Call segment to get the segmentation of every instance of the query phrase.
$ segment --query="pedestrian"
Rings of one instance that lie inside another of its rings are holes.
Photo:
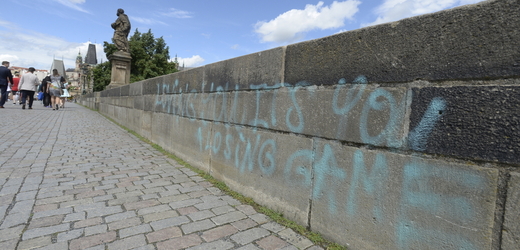
[[[34,73],[35,72],[35,68],[31,67],[27,70],[29,71],[21,77],[19,85],[19,90],[21,91],[22,95],[22,109],[25,109],[26,105],[26,101],[28,97],[28,109],[32,109],[32,105],[34,100],[35,93],[37,90],[38,86],[40,82],[38,78]]]
[[[61,108],[64,108],[65,103],[68,97],[69,99],[70,95],[70,94],[68,90],[69,89],[69,85],[68,83],[64,83],[64,85],[63,94],[60,96],[61,100]]]
[[[0,108],[4,108],[4,105],[7,100],[7,90],[8,84],[13,82],[13,76],[10,70],[8,69],[10,64],[8,61],[3,61],[1,66],[0,67]]]
[[[50,74],[42,80],[40,87],[40,91],[43,93],[43,97],[42,102],[43,106],[47,108],[51,108],[51,98],[50,94],[48,90],[48,82],[51,82]]]
[[[53,73],[50,77],[51,81],[48,85],[49,93],[51,97],[51,101],[53,109],[54,110],[59,110],[60,102],[60,98],[62,94],[62,90],[63,84],[65,81],[64,77],[59,74],[57,69],[53,69]]]
[[[20,78],[19,77],[19,72],[17,71],[15,71],[15,77],[13,77],[13,81],[11,87],[11,93],[14,106],[17,102],[21,103],[19,99],[19,88],[18,90]]]

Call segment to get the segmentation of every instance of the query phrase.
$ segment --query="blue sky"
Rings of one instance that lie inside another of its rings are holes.
[[[104,54],[102,45],[104,41],[112,42],[113,30],[109,25],[117,19],[116,13],[118,8],[123,8],[130,19],[132,27],[131,36],[137,28],[141,34],[150,30],[156,38],[163,37],[169,47],[172,60],[177,54],[179,62],[187,67],[195,67],[298,42],[320,38],[341,32],[398,20],[409,17],[480,2],[483,0],[340,0],[335,1],[321,0],[271,0],[255,1],[233,0],[52,0],[2,0],[2,15],[0,15],[0,61],[11,61],[11,66],[28,67],[49,70],[53,59],[63,59],[66,68],[72,68],[79,51],[84,58],[89,43],[97,44],[98,62],[107,60]]]

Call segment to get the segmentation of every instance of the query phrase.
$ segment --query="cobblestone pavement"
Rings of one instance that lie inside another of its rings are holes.
[[[117,249],[241,249],[245,250],[262,249],[300,249],[317,250],[322,248],[313,245],[311,241],[272,221],[264,215],[226,195],[190,170],[175,162],[95,112],[73,103],[67,103],[66,108],[56,111],[42,106],[41,102],[36,100],[32,110],[22,110],[20,106],[7,102],[4,109],[0,110],[0,249],[87,249],[94,250]]]

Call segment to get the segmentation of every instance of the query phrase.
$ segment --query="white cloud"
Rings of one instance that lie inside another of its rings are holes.
[[[316,5],[306,5],[304,9],[293,9],[282,14],[276,18],[268,22],[260,21],[255,26],[255,32],[261,36],[262,42],[271,42],[284,43],[293,42],[302,39],[305,33],[317,29],[329,29],[343,27],[345,19],[352,19],[354,15],[358,12],[358,5],[362,3],[357,0],[347,0],[342,2],[335,1],[329,6],[322,6],[325,4],[321,1]]]
[[[43,70],[49,70],[51,66],[53,59],[63,60],[66,68],[74,68],[77,55],[80,50],[84,59],[87,52],[89,42],[81,43],[73,43],[66,41],[61,38],[46,34],[20,29],[12,28],[0,33],[0,40],[3,41],[0,45],[0,50],[5,53],[0,56],[0,61],[6,60],[11,62],[11,66],[26,67],[34,67]],[[102,44],[96,44],[96,48],[98,63],[102,61],[107,61]],[[5,51],[10,51],[6,54]],[[0,20],[0,23],[4,21]]]
[[[177,60],[179,62],[179,66],[182,67],[182,66],[187,67],[195,67],[202,66],[203,62],[206,60],[202,58],[202,57],[198,55],[195,55],[189,58],[184,58],[178,57]]]
[[[361,25],[363,26],[367,26],[390,22],[413,16],[418,15],[435,12],[455,7],[462,5],[471,4],[483,1],[484,0],[385,0],[384,3],[379,6],[375,9],[375,14],[378,15],[377,19],[371,23]]]
[[[144,24],[149,25],[158,24],[167,25],[167,24],[161,21],[160,21],[153,19],[152,19],[137,17],[134,16],[130,18],[130,22],[134,22],[133,21]]]
[[[53,0],[65,6],[73,9],[79,11],[86,13],[91,13],[78,5],[83,4],[84,4],[86,0]]]
[[[187,11],[180,10],[173,8],[172,8],[168,11],[170,12],[162,13],[162,15],[170,17],[183,19],[186,18],[192,18],[191,13]]]

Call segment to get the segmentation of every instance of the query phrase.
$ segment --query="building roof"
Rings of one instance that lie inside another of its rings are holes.
[[[96,48],[95,44],[89,44],[89,45],[86,57],[85,58],[85,63],[89,64],[90,65],[97,65],[97,61]]]
[[[59,74],[64,77],[66,78],[66,72],[64,64],[62,60],[58,60],[54,59],[50,70],[51,73],[53,69],[57,69]]]

